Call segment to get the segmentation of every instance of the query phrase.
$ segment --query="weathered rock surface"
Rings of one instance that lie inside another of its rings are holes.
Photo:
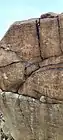
[[[4,93],[0,94],[0,98],[1,100],[0,105],[1,103],[1,108],[5,116],[6,124],[7,128],[6,129],[4,128],[3,130],[7,135],[6,130],[9,130],[12,136],[15,140],[33,140],[42,140],[53,139],[51,140],[57,139],[62,140],[63,136],[63,102],[54,102],[56,103],[51,102],[51,99],[49,99],[50,101],[50,103],[47,102],[48,98],[46,99],[43,95],[43,97],[46,102],[39,101],[29,97],[27,97],[20,95],[20,96],[16,94],[8,92],[6,93]]]
[[[5,48],[5,49],[8,48],[6,49],[11,50],[17,53],[18,56],[22,59],[26,61],[31,61],[29,60],[35,61],[35,62],[40,60],[41,59],[40,56],[40,51],[38,47],[38,41],[36,29],[36,18],[35,20],[22,22],[15,22],[8,31],[4,37],[1,42],[1,46]]]
[[[21,85],[24,81],[24,65],[22,63],[18,62],[17,63],[13,63],[5,67],[0,68],[0,89],[5,90],[3,91],[8,91],[8,90],[12,91],[12,89],[15,93],[16,92],[20,84]]]
[[[58,15],[53,13],[48,13],[41,15],[41,17],[40,18],[32,19],[25,21],[19,22],[15,22],[10,28],[0,42],[0,139],[3,140],[4,138],[7,140],[63,140],[63,46],[63,14]]]
[[[52,56],[59,56],[60,55],[62,51],[61,52],[60,44],[59,31],[58,32],[59,28],[58,30],[59,26],[58,28],[58,22],[57,18],[44,18],[46,19],[41,19],[40,26],[40,42],[41,52],[42,56],[44,59]]]

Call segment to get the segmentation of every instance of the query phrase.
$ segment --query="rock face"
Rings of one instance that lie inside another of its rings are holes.
[[[38,18],[20,22],[15,22],[10,28],[0,42],[0,139],[3,140],[5,137],[5,140],[63,140],[63,14],[58,15],[53,13],[47,13]]]

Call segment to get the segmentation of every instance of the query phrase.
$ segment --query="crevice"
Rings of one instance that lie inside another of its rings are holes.
[[[62,55],[63,53],[61,46],[61,38],[60,29],[60,25],[59,16],[57,16],[57,21],[58,27],[59,39],[59,45]]]
[[[20,85],[19,86],[17,91],[17,93],[19,89],[22,85],[23,87],[23,85],[29,77],[35,74],[35,72],[36,72],[41,69],[42,69],[42,72],[50,70],[63,70],[63,66],[62,68],[61,66],[63,63],[60,63],[56,64],[51,64],[44,66],[40,67],[38,64],[39,67],[35,70],[30,73],[31,74],[26,75],[26,66],[25,69],[25,74],[24,72],[25,81]],[[57,66],[58,65],[60,66]],[[48,67],[49,67],[49,68],[48,69]]]
[[[18,94],[24,97],[34,99],[38,101],[40,101],[39,98],[32,96],[24,94]]]
[[[25,71],[24,75],[26,81],[27,78],[26,71],[27,68],[26,65],[24,71]]]
[[[24,79],[23,83],[20,83],[17,88],[15,93],[18,93],[19,88],[23,86],[23,85],[29,77],[35,74],[35,72],[36,72],[41,69],[42,69],[42,72],[48,70],[63,70],[63,66],[62,68],[61,66],[63,63],[59,63],[57,64],[50,64],[45,66],[39,67],[30,73],[31,74],[26,75],[26,66],[25,68]],[[13,64],[21,62],[21,61],[17,62],[14,62],[8,65],[1,67],[0,68],[6,67]],[[2,91],[4,92],[6,91],[1,88]],[[8,89],[6,92],[9,92]],[[9,91],[11,92],[13,91]],[[57,65],[58,65],[58,66],[57,67]],[[11,86],[11,88],[12,88],[12,87]]]
[[[63,66],[62,68],[61,66],[63,63],[59,63],[57,64],[51,64],[40,67],[40,66],[35,70],[33,71],[28,75],[25,74],[25,80],[26,80],[31,76],[37,71],[41,69],[43,70],[41,71],[52,70],[60,70],[58,69],[63,70]],[[25,68],[25,72],[26,74],[26,70]],[[57,66],[58,65],[60,66]],[[53,68],[53,66],[54,66],[54,67]],[[48,67],[49,67],[49,68],[48,69]],[[44,68],[46,69],[43,69]]]
[[[40,68],[47,68],[47,67],[51,66],[51,69],[53,65],[55,68],[63,68],[61,67],[60,67],[63,63],[63,62],[59,62],[61,63],[54,64],[50,64],[42,66],[42,67],[40,65]],[[57,65],[58,67],[56,67]]]
[[[18,91],[23,85],[24,84],[26,79],[25,74],[24,76],[25,78],[23,82],[20,84],[19,85],[16,90],[17,91],[13,93],[18,93],[19,95]]]
[[[2,49],[9,52],[9,51],[14,53],[18,53],[17,52],[12,50],[8,48],[6,48],[2,46],[0,46],[0,49]]]
[[[25,74],[24,72],[25,81],[35,72],[40,69],[40,67],[39,62],[37,62],[35,63],[29,64],[27,68],[25,65],[25,70],[24,68]],[[37,64],[38,68],[37,67],[34,71],[33,69],[28,75],[27,73],[27,69],[29,67],[34,65],[32,64]],[[40,60],[40,62],[41,62],[41,61]]]
[[[11,93],[19,95],[18,96],[18,98],[20,98],[20,96],[27,98],[31,98],[33,100],[39,101],[40,103],[47,104],[63,104],[63,99],[61,99],[54,97],[49,97],[49,96],[44,94],[40,92],[35,89],[33,91],[37,93],[38,96],[37,97],[29,96],[31,95],[19,94],[20,93],[10,91]],[[9,92],[7,92],[5,91],[2,95],[4,103],[5,102],[6,102],[5,94]],[[39,99],[43,96],[45,98],[46,102],[43,102]],[[54,100],[54,102],[48,102],[48,99]],[[19,100],[20,100],[21,99],[19,99]],[[55,103],[55,101],[56,101],[56,102]],[[22,111],[22,110],[21,109],[21,111]]]
[[[63,99],[59,99],[55,97],[49,97],[49,96],[44,94],[40,92],[35,89],[33,90],[36,92],[38,92],[36,93],[40,95],[38,99],[39,101],[42,95],[43,96],[46,98],[48,98],[58,101],[60,102],[58,103],[63,102]]]
[[[53,58],[57,58],[63,56],[62,53],[61,55],[49,56],[45,58],[43,58],[42,62],[48,59]]]
[[[35,62],[31,63],[27,62],[27,64],[25,60],[24,64],[25,62],[25,66],[26,70],[27,68],[32,66],[33,65],[39,65],[40,62],[41,62],[43,61]]]
[[[39,48],[40,54],[40,58],[43,60],[41,53],[40,42],[40,17],[38,22],[36,19],[36,30],[38,41]]]
[[[49,67],[49,69],[46,65],[46,67],[41,67],[40,70],[42,69],[42,71],[43,72],[50,70],[59,70],[57,71],[61,70],[59,71],[63,70],[63,67]],[[42,68],[47,68],[45,69]],[[32,74],[33,74],[33,73],[32,72]]]
[[[30,76],[36,71],[40,69],[40,67],[39,63],[42,62],[41,60],[40,62],[36,62],[31,64],[26,65],[28,66],[25,65],[25,71],[24,69],[25,73],[24,74],[25,80]],[[35,70],[30,71],[28,75],[27,73],[27,69],[31,67],[33,68],[34,65],[38,66],[35,68]]]
[[[26,69],[25,72],[25,78],[26,80],[33,74],[38,70],[41,68],[39,66],[38,68],[31,72],[30,74],[26,75]]]
[[[11,65],[22,62],[20,59],[19,61],[13,62],[9,64],[2,66],[0,66],[0,68],[5,68]]]

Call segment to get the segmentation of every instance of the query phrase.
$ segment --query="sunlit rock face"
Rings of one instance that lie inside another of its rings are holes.
[[[63,140],[63,14],[58,15],[53,13],[47,13],[45,14],[40,16],[40,18],[32,19],[26,21],[16,22],[11,26],[5,35],[0,42],[0,139],[3,140],[5,139],[10,140]]]

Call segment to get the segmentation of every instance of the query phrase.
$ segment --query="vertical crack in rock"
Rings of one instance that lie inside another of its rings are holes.
[[[57,18],[58,28],[59,40],[59,45],[61,52],[62,54],[63,52],[61,46],[61,38],[60,29],[60,25],[59,16],[57,16]]]
[[[43,60],[42,56],[41,55],[40,41],[40,17],[38,22],[36,19],[36,29],[38,41],[39,48],[40,54],[41,59]]]

